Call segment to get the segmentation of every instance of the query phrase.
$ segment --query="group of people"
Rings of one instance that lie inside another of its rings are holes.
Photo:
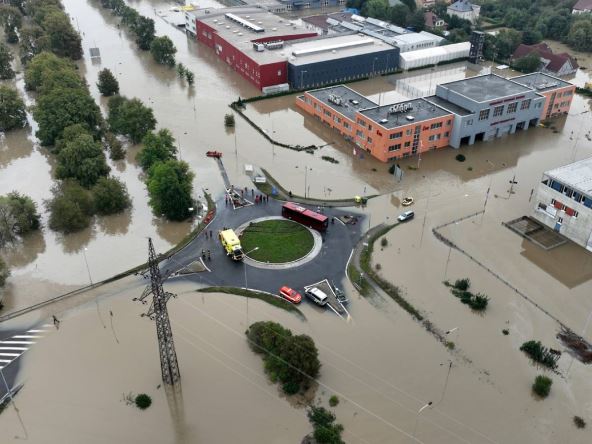
[[[211,253],[209,249],[207,251],[207,260],[210,261],[211,261]],[[202,249],[202,259],[205,260],[206,258],[206,250]]]
[[[254,200],[255,202],[255,204],[263,203],[267,203],[269,198],[267,195],[263,194],[260,194],[256,195]]]

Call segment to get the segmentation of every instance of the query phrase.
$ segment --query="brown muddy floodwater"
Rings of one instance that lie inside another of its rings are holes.
[[[590,431],[575,429],[571,419],[577,414],[592,424],[592,380],[589,367],[572,358],[554,338],[559,328],[555,318],[592,341],[592,255],[568,243],[548,253],[532,246],[501,224],[531,212],[530,194],[544,171],[592,155],[590,101],[576,95],[569,116],[554,121],[553,128],[538,128],[457,151],[448,149],[400,162],[406,174],[400,182],[387,173],[387,166],[372,159],[353,157],[351,146],[329,129],[295,110],[293,95],[247,105],[247,114],[280,141],[303,145],[313,143],[326,146],[313,155],[275,148],[239,117],[234,131],[224,131],[223,116],[234,99],[259,93],[205,48],[191,41],[163,20],[172,3],[143,0],[132,2],[142,13],[155,18],[158,33],[170,35],[178,49],[177,59],[196,73],[196,86],[191,89],[178,80],[174,71],[154,65],[149,54],[138,52],[132,40],[98,1],[64,0],[65,7],[83,33],[85,60],[82,65],[94,96],[105,106],[94,87],[99,69],[107,67],[116,72],[124,95],[143,99],[153,107],[160,126],[170,128],[179,141],[181,157],[195,170],[196,198],[204,187],[219,196],[223,185],[216,164],[204,154],[209,149],[221,150],[232,183],[246,186],[245,162],[265,168],[293,192],[304,193],[304,167],[313,169],[308,178],[311,195],[337,198],[357,194],[385,193],[365,207],[368,227],[396,219],[404,196],[414,196],[415,219],[387,233],[388,247],[376,246],[373,262],[440,331],[455,330],[447,339],[456,345],[449,351],[390,299],[379,295],[364,300],[347,284],[352,320],[347,323],[304,303],[305,321],[260,302],[227,295],[197,294],[193,285],[183,281],[165,286],[181,296],[168,303],[182,375],[182,402],[170,406],[161,384],[153,323],[138,316],[144,307],[130,300],[141,292],[144,281],[128,278],[84,295],[84,305],[76,306],[78,299],[6,323],[6,328],[17,328],[58,313],[63,325],[34,346],[25,356],[20,379],[26,384],[16,399],[26,433],[12,408],[0,414],[0,442],[16,442],[25,437],[33,443],[297,443],[310,429],[303,409],[281,396],[276,386],[266,380],[260,358],[249,350],[243,334],[249,322],[275,319],[295,331],[311,335],[319,347],[322,369],[316,397],[325,406],[333,393],[342,400],[335,410],[347,443],[544,443],[590,443]],[[145,260],[145,236],[152,236],[159,251],[175,243],[190,229],[190,224],[164,224],[151,215],[132,147],[126,160],[111,167],[127,184],[135,203],[131,213],[98,220],[91,229],[72,236],[60,237],[45,229],[6,254],[14,270],[8,289],[9,306],[21,306],[88,282],[85,254],[93,280],[101,279]],[[31,195],[40,205],[51,189],[51,157],[33,141],[29,131],[12,133],[2,140],[0,155],[0,193],[14,189]],[[439,83],[477,74],[463,64],[452,65],[357,83],[350,86],[382,102],[428,94]],[[474,314],[449,293],[442,280],[469,277],[474,291],[486,293],[491,300],[485,314]],[[530,338],[562,351],[557,375],[533,366],[518,348]],[[443,228],[441,232],[529,299],[523,298],[489,271],[434,238],[432,228],[485,208],[485,214]],[[554,381],[550,397],[543,401],[533,398],[530,387],[536,374],[548,373]],[[123,393],[150,393],[155,403],[144,413],[124,404]],[[100,63],[90,63],[88,49],[99,46],[102,56]],[[580,70],[573,81],[580,86],[588,80],[588,75]],[[321,154],[338,158],[339,164],[324,162]],[[454,160],[459,151],[467,157],[463,164]],[[514,176],[518,183],[510,195],[509,182]],[[416,414],[430,400],[435,406]]]

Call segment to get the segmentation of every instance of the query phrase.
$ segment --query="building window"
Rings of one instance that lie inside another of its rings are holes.
[[[485,120],[489,118],[489,115],[490,111],[491,110],[488,109],[480,111],[479,117],[479,121]]]
[[[473,124],[473,119],[470,119],[466,121],[465,125],[468,126],[472,126]]]
[[[516,102],[509,104],[508,107],[507,113],[509,114],[514,113],[516,112],[518,103]]]
[[[412,143],[408,141],[404,143],[404,147],[406,147],[406,148],[410,146],[411,144]]]
[[[412,134],[412,130],[411,129],[407,129],[406,131],[406,135],[408,136]]]
[[[324,114],[329,117],[333,116],[332,115],[331,112],[330,112],[327,110],[323,110]]]
[[[435,139],[435,135],[430,135],[428,138],[429,141],[434,141]]]
[[[356,136],[361,137],[363,137],[363,132],[360,130],[356,130]]]
[[[522,101],[520,109],[522,110],[529,109],[530,107],[531,99],[527,99],[527,100]]]
[[[434,129],[441,128],[442,126],[442,122],[439,122],[431,124],[430,129]]]
[[[398,132],[396,133],[392,133],[389,135],[389,139],[394,139],[401,138],[402,136],[402,132]]]
[[[494,110],[493,117],[497,117],[502,115],[503,113],[504,107],[503,105],[501,106],[495,107]]]
[[[396,144],[388,147],[388,151],[390,152],[400,150],[401,148],[401,144]]]
[[[444,137],[449,137],[449,132],[445,132],[444,135]]]
[[[371,144],[372,142],[372,138],[368,136],[367,138],[367,142]]]
[[[334,121],[339,124],[340,122],[341,124],[341,119],[336,115],[334,117]]]
[[[344,120],[343,125],[346,129],[350,129],[351,128],[348,122],[346,120],[345,122]]]
[[[447,126],[451,126],[452,122],[452,120],[447,120]]]
[[[358,124],[359,124],[364,127],[366,127],[366,122],[364,120],[360,119],[357,120]]]

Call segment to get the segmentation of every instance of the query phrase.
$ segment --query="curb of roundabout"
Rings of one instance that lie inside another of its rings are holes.
[[[305,226],[309,231],[313,237],[314,243],[312,249],[304,256],[294,261],[281,263],[270,263],[258,261],[246,256],[243,260],[246,264],[257,268],[273,270],[281,270],[298,267],[311,261],[319,254],[322,248],[322,237],[319,232],[310,228]],[[268,220],[288,220],[280,216],[267,216],[253,219],[243,224],[236,229],[238,236],[251,224]],[[294,221],[290,221],[294,223],[299,223]]]

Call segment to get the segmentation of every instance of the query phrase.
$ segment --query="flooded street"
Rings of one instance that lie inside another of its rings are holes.
[[[195,293],[196,285],[183,278],[168,281],[164,288],[179,295],[168,304],[182,378],[182,395],[172,404],[161,384],[154,323],[139,316],[147,307],[131,300],[140,295],[147,281],[133,276],[5,323],[2,328],[19,330],[58,316],[62,323],[25,354],[18,379],[26,384],[15,399],[21,419],[10,406],[0,416],[0,442],[65,443],[298,443],[311,429],[303,407],[285,398],[265,375],[261,358],[249,349],[244,333],[248,325],[259,320],[274,320],[315,340],[322,365],[315,398],[325,406],[333,393],[341,399],[335,410],[347,443],[456,443],[589,444],[590,429],[577,430],[571,421],[575,414],[592,423],[592,380],[589,367],[572,358],[555,338],[560,322],[592,342],[592,254],[570,243],[546,252],[521,238],[501,224],[532,212],[531,192],[546,170],[592,156],[590,100],[576,94],[569,115],[555,120],[550,128],[537,128],[458,150],[449,148],[399,162],[405,174],[400,182],[388,173],[388,165],[352,153],[353,146],[332,130],[296,109],[293,95],[247,104],[245,114],[281,143],[323,146],[312,155],[273,146],[238,115],[235,129],[223,128],[230,101],[260,94],[206,47],[197,44],[165,21],[172,3],[159,0],[136,0],[129,4],[156,21],[157,34],[171,36],[178,50],[177,59],[196,74],[195,87],[189,88],[172,69],[156,65],[149,53],[140,53],[132,39],[98,0],[62,0],[83,38],[84,60],[80,65],[94,97],[105,112],[106,103],[95,87],[99,70],[109,68],[117,75],[122,95],[140,98],[154,109],[159,128],[169,128],[178,141],[180,156],[194,171],[195,198],[203,197],[204,189],[220,200],[224,186],[217,164],[204,152],[220,150],[232,184],[249,186],[244,164],[267,169],[288,191],[331,199],[380,193],[363,208],[365,228],[393,222],[403,210],[401,199],[413,195],[415,219],[388,232],[386,248],[376,244],[373,263],[439,331],[455,331],[445,338],[455,345],[448,349],[391,300],[377,295],[364,299],[346,282],[352,318],[348,323],[307,303],[300,306],[307,320],[261,302],[224,294]],[[0,141],[0,195],[15,190],[30,195],[43,211],[44,228],[4,254],[13,271],[5,294],[5,313],[106,278],[146,261],[146,237],[152,237],[157,251],[163,252],[186,236],[194,223],[168,223],[152,216],[141,171],[134,158],[140,147],[129,147],[125,161],[109,162],[115,176],[126,182],[134,207],[121,215],[98,218],[90,229],[65,237],[49,230],[42,202],[51,196],[53,157],[35,143],[32,129],[12,132]],[[437,84],[480,74],[461,62],[448,65],[354,83],[348,86],[380,103],[430,94]],[[534,367],[518,347],[531,338],[563,351],[556,374]],[[470,277],[472,289],[490,297],[487,311],[478,315],[457,300],[442,281]],[[544,372],[554,380],[550,398],[541,401],[530,394],[533,377]],[[449,248],[432,234],[433,228],[484,210],[484,214],[445,226],[439,232],[475,258]],[[154,404],[144,412],[124,403],[125,393],[149,393]],[[515,73],[486,66],[480,70],[510,77]],[[90,62],[89,48],[100,48],[101,62]],[[590,79],[584,70],[571,81],[580,86]],[[434,406],[418,415],[418,410],[431,400]],[[338,165],[320,159],[323,155],[338,159]],[[467,157],[463,163],[454,159],[459,152]],[[517,181],[511,194],[509,182]],[[199,5],[218,5],[212,0]],[[22,73],[16,83],[22,88]]]

